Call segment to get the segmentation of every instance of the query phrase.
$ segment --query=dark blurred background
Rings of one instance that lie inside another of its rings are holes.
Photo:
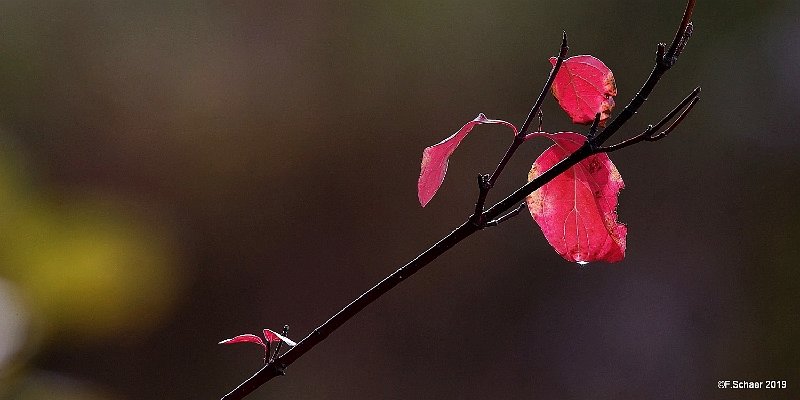
[[[616,73],[619,108],[635,93],[651,69],[656,42],[670,41],[684,6],[683,1],[336,1],[110,1],[4,0],[0,10],[0,399],[217,399],[260,367],[261,353],[255,345],[217,346],[219,339],[291,325],[290,337],[298,340],[363,291],[464,220],[475,200],[475,174],[490,172],[511,138],[503,127],[478,127],[455,155],[442,190],[426,209],[418,207],[416,185],[422,148],[443,139],[479,113],[520,123],[541,88],[564,29],[570,36],[570,54],[595,54]],[[791,1],[744,1],[700,0],[695,13],[695,33],[680,61],[620,137],[636,133],[668,111],[698,84],[704,96],[687,120],[665,141],[637,146],[612,155],[627,185],[620,198],[620,218],[629,228],[627,259],[617,264],[574,265],[561,260],[526,214],[471,238],[371,306],[250,398],[255,399],[557,399],[790,398],[792,390],[721,391],[717,380],[787,380],[791,389],[800,386],[800,220],[798,176],[800,169],[800,3]],[[489,201],[522,184],[532,161],[546,144],[523,147]],[[543,108],[546,131],[575,130],[551,97]]]

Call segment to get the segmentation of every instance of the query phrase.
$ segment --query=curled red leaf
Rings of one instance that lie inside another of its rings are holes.
[[[418,184],[418,198],[420,203],[424,208],[436,193],[443,182],[451,155],[466,136],[476,125],[483,124],[502,124],[512,129],[516,136],[517,130],[513,124],[505,121],[488,119],[485,115],[481,113],[473,120],[464,125],[460,130],[438,144],[428,147],[424,151],[422,156],[421,169]]]
[[[255,335],[251,334],[242,334],[229,339],[224,340],[219,342],[218,344],[224,344],[247,343],[252,343],[260,345],[264,350],[264,359],[267,359],[269,350],[267,346],[261,338]]]
[[[293,347],[297,345],[297,343],[284,336],[273,331],[269,329],[264,329],[263,332],[265,339],[269,342],[278,342],[282,341],[288,345]]]
[[[601,113],[600,126],[605,126],[605,122],[609,117],[615,105],[613,97],[617,94],[613,73],[601,60],[589,55],[581,55],[568,58],[563,63],[556,76],[552,86],[552,92],[561,107],[570,117],[575,124],[588,124],[592,123],[597,113]],[[552,56],[549,61],[555,66],[557,58]]]
[[[533,218],[540,227],[549,244],[565,259],[572,262],[585,263],[596,261],[615,262],[623,259],[625,254],[627,227],[618,222],[616,210],[619,191],[624,187],[624,183],[617,169],[605,153],[590,156],[544,185],[526,198],[526,203]],[[587,138],[571,131],[554,134],[546,134],[538,133],[534,136],[545,136],[556,142],[536,159],[529,174],[529,181],[537,177],[583,145]]]

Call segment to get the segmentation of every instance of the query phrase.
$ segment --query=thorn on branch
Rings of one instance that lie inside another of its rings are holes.
[[[478,186],[480,191],[484,191],[489,189],[493,186],[490,182],[490,176],[487,174],[479,174],[477,178]]]
[[[540,110],[538,112],[538,130],[540,133],[543,129],[542,127],[543,125],[543,113],[540,108]]]
[[[277,376],[282,376],[286,375],[286,370],[287,366],[282,363],[274,363],[273,362],[272,367],[274,369],[276,377]]]
[[[666,50],[666,44],[664,43],[660,43],[657,45],[656,58],[656,63],[659,64],[663,64],[664,62],[664,57]]]

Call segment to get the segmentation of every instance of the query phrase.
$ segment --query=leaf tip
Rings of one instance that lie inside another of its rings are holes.
[[[420,194],[418,194],[418,199],[420,204],[422,208],[425,208],[428,203],[430,200],[430,198],[426,198],[424,197]]]
[[[418,199],[423,209],[435,195],[443,182],[449,161],[445,157],[437,156],[435,146],[430,146],[423,151],[420,174],[418,181]]]

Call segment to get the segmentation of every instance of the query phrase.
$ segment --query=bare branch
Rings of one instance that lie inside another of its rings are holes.
[[[529,127],[535,115],[538,114],[544,99],[547,95],[561,66],[565,59],[569,48],[568,45],[566,31],[562,32],[562,41],[558,57],[556,63],[551,71],[545,84],[536,101],[532,107],[526,119],[520,128],[518,134],[519,136],[523,136]]]
[[[671,45],[665,56],[665,61],[670,68],[676,62],[678,57],[682,51],[693,31],[693,27],[691,23],[691,19],[695,5],[696,0],[689,0],[685,9],[682,20]]]
[[[649,125],[644,131],[637,135],[614,145],[598,148],[596,152],[613,152],[625,148],[643,141],[656,141],[665,137],[680,124],[680,123],[688,114],[699,99],[701,89],[698,87],[693,91],[655,125]],[[656,133],[663,126],[674,118],[677,114],[679,116],[663,131]]]
[[[650,94],[663,74],[674,64],[691,34],[692,27],[690,21],[696,0],[689,0],[681,23],[668,51],[663,43],[658,46],[656,65],[640,90],[616,118],[604,129],[572,154],[488,209],[482,212],[488,189],[482,189],[476,207],[476,213],[454,230],[408,263],[391,274],[361,295],[313,331],[290,350],[277,357],[221,399],[226,400],[240,400],[274,377],[283,375],[286,368],[325,339],[329,335],[374,301],[463,240],[486,226],[486,221],[498,221],[506,220],[522,210],[520,203],[528,195],[570,168],[598,151],[599,147],[625,124],[638,110]],[[481,185],[491,188],[510,158],[525,138],[525,132],[539,109],[566,55],[567,47],[566,33],[564,34],[558,61],[552,70],[545,86],[522,127],[493,174]],[[678,107],[680,115],[667,129],[656,135],[649,133],[646,137],[666,136],[685,116],[698,99],[696,95],[683,107]],[[518,207],[515,211],[499,217],[513,207]],[[663,126],[670,118],[666,118],[656,126]]]
[[[606,140],[620,129],[629,119],[633,117],[652,92],[662,75],[674,65],[678,57],[678,50],[682,50],[688,40],[687,31],[692,29],[689,26],[696,0],[688,0],[686,8],[684,12],[683,17],[669,50],[664,53],[665,45],[660,43],[657,48],[656,63],[654,68],[640,90],[618,115],[596,137],[592,139],[592,143],[587,142],[587,146],[600,147]]]
[[[699,86],[696,90],[697,94],[693,97],[691,101],[688,105],[681,113],[678,117],[668,128],[661,132],[657,134],[650,137],[647,141],[656,141],[665,137],[677,127],[689,113],[700,98],[699,93],[700,89]]]
[[[486,227],[490,227],[497,226],[502,223],[516,216],[522,212],[526,207],[527,209],[527,205],[524,201],[519,207],[496,219],[490,221],[486,223]]]

